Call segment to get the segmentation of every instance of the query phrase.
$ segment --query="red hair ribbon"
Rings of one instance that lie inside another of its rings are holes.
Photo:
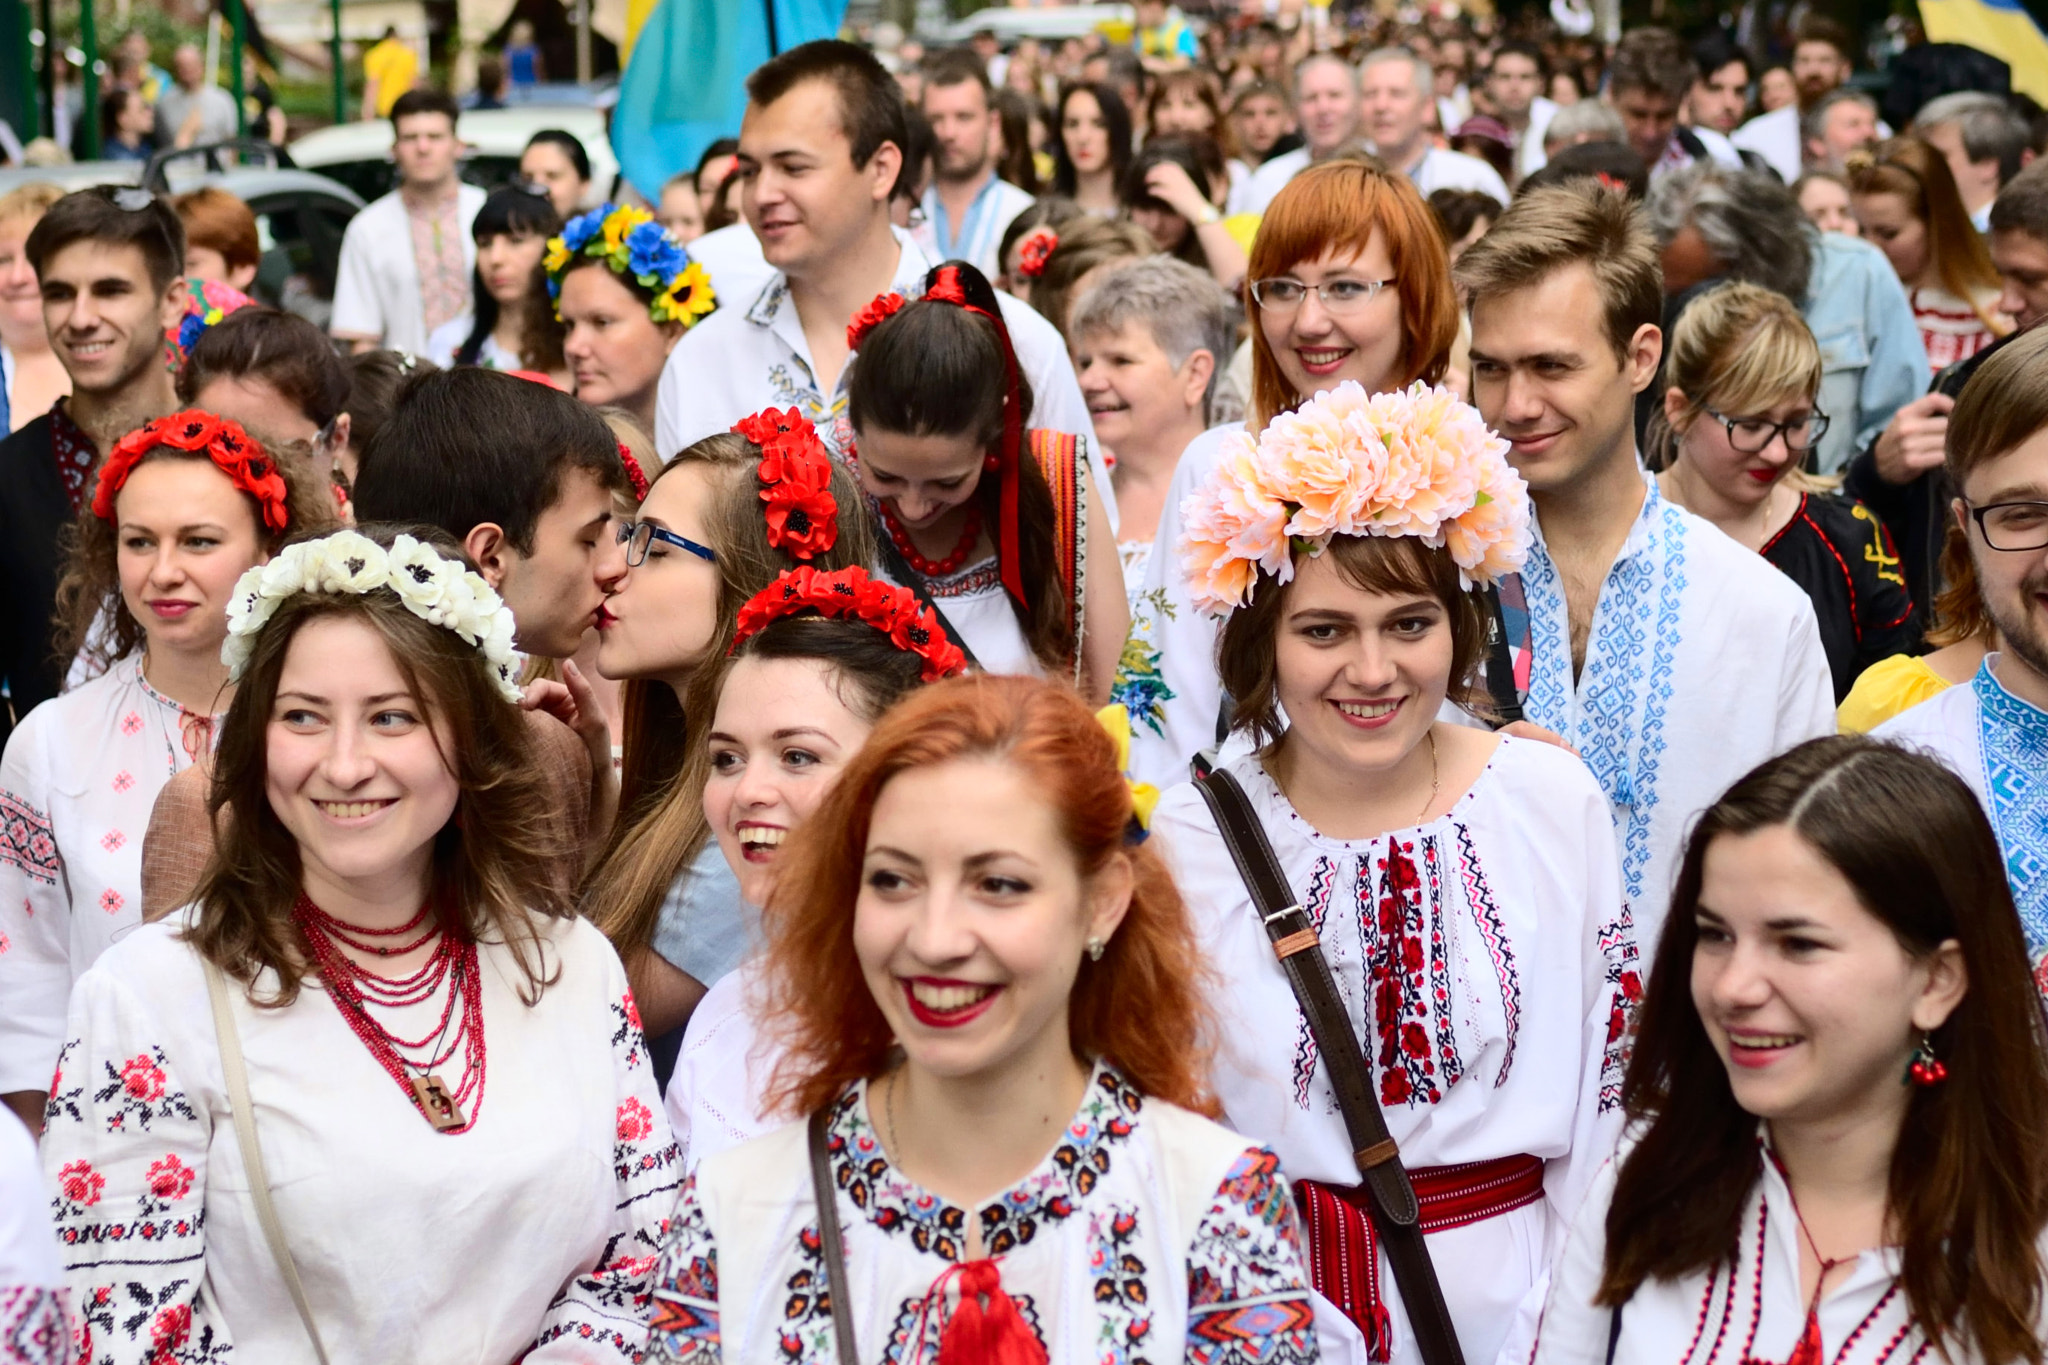
[[[103,462],[92,505],[95,516],[112,522],[115,498],[135,468],[149,453],[162,447],[207,456],[239,490],[252,497],[260,505],[262,523],[273,531],[284,531],[290,523],[287,486],[268,453],[236,422],[199,410],[188,410],[152,420],[121,439]]]
[[[908,590],[874,579],[858,565],[827,574],[808,565],[782,573],[775,582],[748,601],[739,612],[731,651],[774,620],[814,610],[827,617],[861,622],[883,633],[899,649],[922,659],[921,679],[928,683],[966,671],[965,653],[948,638],[934,611]]]
[[[1005,361],[1005,384],[1003,430],[997,457],[1001,482],[997,542],[1001,581],[1018,608],[1029,609],[1021,571],[1019,503],[1022,449],[1021,393],[1018,361],[1009,331],[1000,313],[970,303],[960,280],[959,267],[949,264],[936,268],[924,297],[948,303],[988,319],[995,329]]]
[[[647,496],[650,486],[650,482],[638,461],[624,441],[617,441],[617,448],[636,501],[643,501]]]
[[[802,561],[831,549],[837,538],[837,503],[830,490],[831,460],[811,423],[794,407],[784,410],[768,408],[742,419],[731,429],[762,449],[758,470],[769,544]]]
[[[849,350],[858,351],[863,340],[876,326],[902,309],[907,301],[901,293],[892,291],[878,296],[863,308],[847,329],[847,341]]]

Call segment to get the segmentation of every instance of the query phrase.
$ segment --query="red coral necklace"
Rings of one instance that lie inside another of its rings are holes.
[[[405,924],[391,929],[368,929],[330,916],[302,894],[294,905],[293,916],[332,998],[359,1040],[438,1132],[465,1132],[476,1120],[483,1094],[486,1060],[477,947],[472,937],[449,934],[434,925],[408,940],[429,919],[430,905]],[[389,1010],[431,1003],[446,984],[446,999],[434,1028],[417,1039],[404,1039],[371,1016],[370,1005]],[[425,965],[410,975],[391,978],[359,965],[342,950],[342,945],[379,957],[402,956],[438,939]],[[459,1086],[451,1092],[439,1072],[461,1050],[463,1073]]]
[[[941,560],[933,561],[919,551],[889,504],[885,501],[879,503],[880,515],[893,542],[910,566],[925,579],[941,578],[955,573],[964,565],[978,543],[982,530],[982,515],[979,506],[969,505],[962,539],[954,551]]]

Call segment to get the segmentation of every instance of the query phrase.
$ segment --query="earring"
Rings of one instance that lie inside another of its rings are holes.
[[[996,454],[990,453],[984,456],[984,470],[992,473],[998,471],[1000,467],[1000,457]]]
[[[1930,1088],[1944,1082],[1948,1075],[1946,1066],[1936,1057],[1930,1034],[1923,1032],[1922,1038],[1913,1053],[1903,1081],[1924,1088]]]
[[[1099,962],[1103,956],[1106,948],[1106,941],[1098,936],[1092,936],[1086,941],[1085,949],[1090,960]]]

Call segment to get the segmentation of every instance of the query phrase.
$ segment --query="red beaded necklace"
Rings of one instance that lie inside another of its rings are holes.
[[[941,578],[955,573],[964,565],[978,543],[982,529],[982,515],[979,506],[969,505],[962,539],[955,550],[940,561],[930,560],[919,551],[889,504],[885,501],[879,504],[880,515],[893,542],[910,566],[925,579]]]
[[[446,934],[434,925],[408,941],[398,943],[426,923],[432,907],[426,905],[406,924],[390,929],[368,929],[333,918],[301,894],[292,912],[327,989],[356,1036],[438,1132],[463,1132],[474,1124],[482,1102],[486,1065],[477,946],[471,937]],[[448,984],[446,1003],[434,1028],[415,1041],[396,1035],[370,1015],[369,1005],[392,1009],[429,1003]],[[438,938],[431,956],[419,970],[405,977],[387,977],[359,965],[340,949],[342,945],[379,957],[402,956]],[[460,1049],[464,1075],[452,1094],[437,1070],[454,1059]],[[406,1056],[424,1052],[423,1060]]]

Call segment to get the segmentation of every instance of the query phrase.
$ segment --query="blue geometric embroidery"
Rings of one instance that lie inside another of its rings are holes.
[[[1601,591],[1576,689],[1573,684],[1567,607],[1558,571],[1539,538],[1520,575],[1530,618],[1530,681],[1525,710],[1529,720],[1556,732],[1577,748],[1610,801],[1620,836],[1625,896],[1632,904],[1641,900],[1644,874],[1651,855],[1651,819],[1659,800],[1658,781],[1666,745],[1664,729],[1673,689],[1682,600],[1685,589],[1686,529],[1681,514],[1664,502],[1651,481],[1639,521],[1644,537],[1640,546],[1613,564]]]
[[[2040,779],[2048,764],[2048,716],[2005,690],[1993,676],[1988,660],[1972,680],[1980,710],[1980,743],[1990,811],[2031,957],[2048,948],[2048,854],[2048,783]]]

